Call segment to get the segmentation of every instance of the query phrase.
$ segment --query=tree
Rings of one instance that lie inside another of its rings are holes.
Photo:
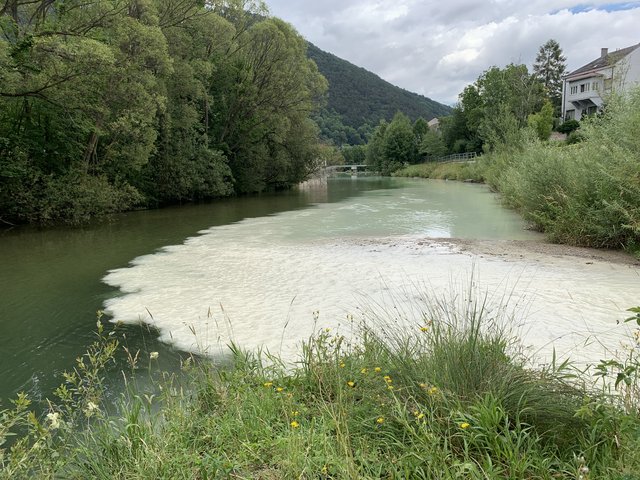
[[[551,102],[547,101],[539,112],[536,113],[529,116],[528,121],[529,127],[533,129],[540,140],[548,140],[551,134],[553,127],[553,119],[554,109]]]
[[[386,130],[383,150],[384,158],[382,166],[382,171],[385,175],[391,173],[400,168],[405,164],[415,163],[417,159],[417,147],[413,130],[413,126],[409,118],[402,113],[398,112]]]
[[[533,66],[534,76],[543,84],[554,107],[556,116],[560,115],[562,96],[562,88],[563,84],[562,77],[566,70],[566,59],[563,55],[562,49],[556,40],[550,39],[545,44],[540,47]]]

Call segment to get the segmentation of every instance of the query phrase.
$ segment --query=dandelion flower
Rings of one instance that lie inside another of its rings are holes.
[[[424,389],[428,386],[424,383],[421,383],[420,382],[419,387]]]
[[[340,368],[345,368],[346,364],[345,366],[345,363],[340,363]]]
[[[296,421],[295,420],[290,423],[290,425],[293,429],[294,427],[294,429],[299,427],[301,425]]]
[[[415,417],[419,420],[423,419],[425,415],[423,414],[425,413],[420,413]]]
[[[348,381],[347,384],[349,387],[354,388],[355,386],[355,382],[353,381]]]
[[[51,412],[46,415],[46,418],[49,420],[51,429],[56,429],[60,428],[61,424],[60,414],[57,412]]]
[[[362,368],[361,370],[361,374],[366,374],[368,373],[368,369],[366,368]]]
[[[392,383],[392,380],[390,376],[385,376],[383,377],[387,384],[388,382],[388,384]]]
[[[381,367],[375,367],[374,370],[376,373],[380,373],[382,371]]]
[[[159,352],[155,351],[154,352],[150,352],[150,360],[154,360],[158,359],[159,355]]]
[[[427,332],[429,331],[429,327],[422,327],[420,328],[421,332]]]
[[[430,388],[429,387],[428,394],[430,395],[434,395],[438,393],[438,388],[434,386]]]
[[[387,389],[391,391],[395,389],[394,388],[392,385],[387,385]]]
[[[265,382],[263,385],[264,387],[269,388],[273,386],[273,383],[271,382]]]
[[[385,420],[384,417],[379,417],[376,419],[376,423],[379,424],[383,424]]]
[[[470,427],[470,424],[466,422],[464,422],[459,425],[461,429],[466,429]]]
[[[279,394],[280,393],[284,391],[284,388],[282,387],[278,387],[277,386],[276,390]]]

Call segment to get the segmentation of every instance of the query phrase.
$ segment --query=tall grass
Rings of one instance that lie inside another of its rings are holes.
[[[482,299],[460,305],[437,301],[412,323],[396,323],[388,317],[366,318],[358,342],[324,328],[302,345],[300,362],[293,367],[263,353],[231,348],[233,362],[224,369],[192,358],[185,362],[183,377],[166,376],[151,393],[131,384],[115,415],[107,415],[96,389],[86,389],[92,403],[82,395],[67,397],[65,410],[53,402],[45,419],[29,418],[23,398],[14,410],[1,413],[0,442],[18,426],[28,427],[14,447],[0,452],[0,478],[197,479],[236,478],[284,479],[291,478],[327,479],[394,478],[452,479],[456,478],[635,479],[640,468],[640,422],[636,411],[626,410],[579,378],[566,364],[541,370],[528,368],[517,340]],[[104,334],[83,359],[87,369],[78,368],[68,379],[67,390],[79,393],[76,386],[100,380],[95,375],[112,355],[117,334]]]
[[[399,177],[412,177],[435,179],[464,181],[483,182],[483,177],[482,170],[477,163],[465,162],[467,163],[457,162],[440,163],[436,162],[428,162],[423,164],[411,165],[397,171],[393,175]]]
[[[523,216],[557,242],[590,247],[623,248],[637,252],[640,248],[640,130],[640,88],[627,96],[611,98],[604,115],[584,122],[580,130],[583,142],[573,145],[561,145],[540,142],[532,138],[525,139],[521,148],[503,150],[482,158],[486,181],[501,193],[507,204],[519,210]]]

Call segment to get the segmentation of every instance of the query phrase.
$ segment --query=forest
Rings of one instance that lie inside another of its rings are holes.
[[[246,0],[77,0],[52,1],[6,0],[0,7],[0,224],[80,222],[103,214],[158,205],[285,188],[307,177],[319,158],[318,130],[310,115],[326,93],[327,82],[306,54],[307,43],[290,25],[269,16],[263,3]]]

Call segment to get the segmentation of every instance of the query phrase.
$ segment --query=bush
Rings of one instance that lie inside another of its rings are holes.
[[[576,130],[580,127],[580,122],[576,121],[578,120],[571,119],[566,121],[560,125],[557,129],[558,132],[566,134],[570,134]]]

